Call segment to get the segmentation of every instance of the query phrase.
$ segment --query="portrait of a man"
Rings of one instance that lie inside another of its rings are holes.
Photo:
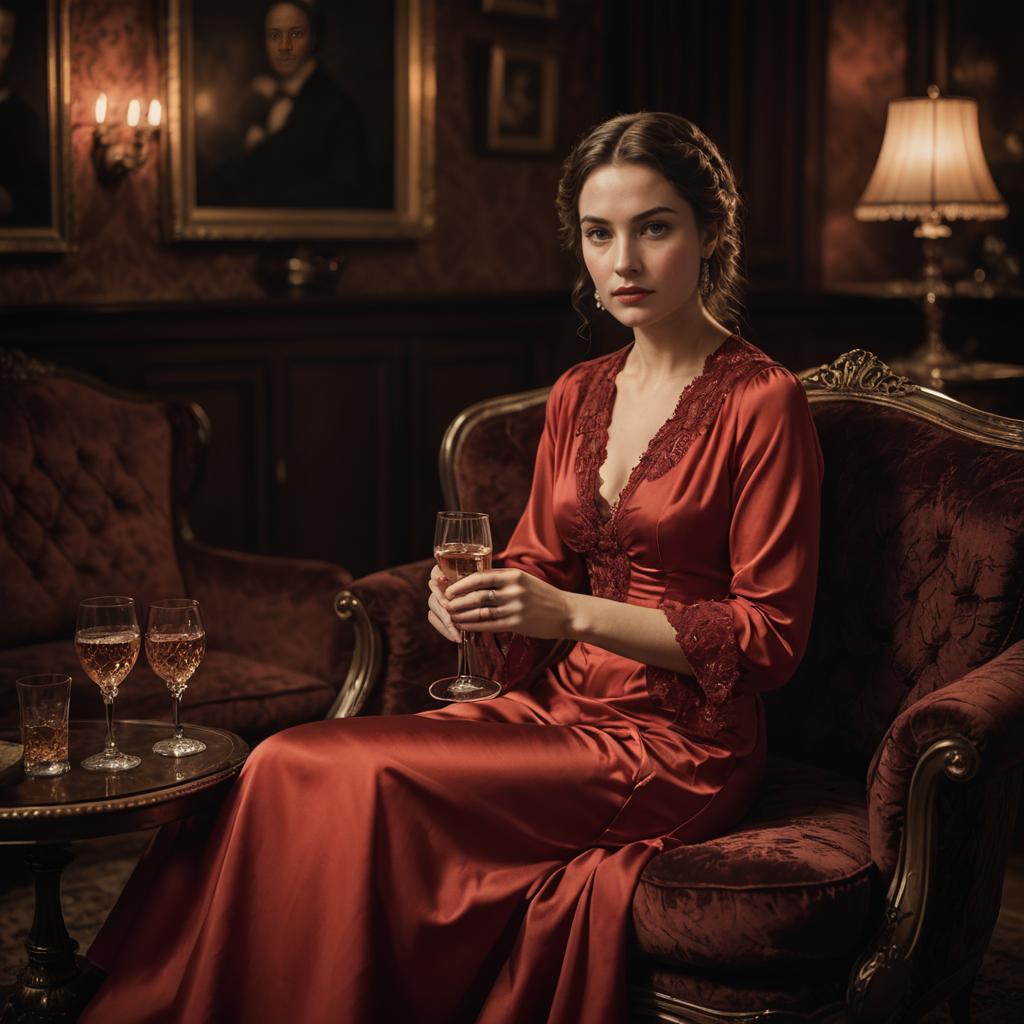
[[[388,128],[393,97],[393,12],[390,4],[369,5],[377,11],[367,20],[361,7],[359,38],[345,35],[351,21],[342,17],[341,5],[309,0],[274,1],[260,5],[230,2],[194,6],[195,69],[196,197],[197,206],[324,209],[385,209],[393,204],[393,144]]]
[[[46,96],[47,41],[44,5],[0,0],[0,228],[46,227],[51,224],[50,180],[47,153]]]

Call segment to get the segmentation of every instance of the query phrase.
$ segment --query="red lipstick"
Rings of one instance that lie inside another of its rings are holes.
[[[640,302],[653,292],[651,290],[631,286],[617,289],[612,292],[612,295],[621,302],[628,305],[636,304]]]

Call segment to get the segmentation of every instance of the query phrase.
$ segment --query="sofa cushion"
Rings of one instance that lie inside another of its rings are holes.
[[[337,694],[328,684],[314,677],[224,651],[208,650],[182,702],[182,721],[226,728],[253,742],[275,731],[323,717]],[[54,642],[0,652],[0,727],[18,728],[18,703],[13,682],[20,676],[40,672],[64,672],[72,677],[71,719],[103,718],[103,709],[98,689],[81,671],[72,642]],[[164,683],[153,674],[143,654],[121,688],[115,703],[115,719],[150,719],[171,721],[170,695]]]
[[[151,600],[185,594],[175,555],[171,511],[171,428],[161,404],[120,400],[69,379],[44,377],[33,381],[0,381],[0,607],[0,648],[67,635],[74,627],[79,601],[86,596],[125,594],[135,597],[141,612]]]
[[[633,912],[637,943],[642,951],[664,962],[702,968],[727,968],[832,960],[849,953],[864,936],[877,901],[878,882],[869,847],[865,795],[862,786],[832,772],[798,762],[770,759],[764,787],[752,813],[731,833],[707,842],[673,848],[657,856],[646,868],[635,894]]]

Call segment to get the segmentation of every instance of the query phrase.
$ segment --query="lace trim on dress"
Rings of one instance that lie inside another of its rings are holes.
[[[739,673],[739,653],[734,621],[726,601],[702,601],[687,605],[671,600],[663,600],[661,607],[675,632],[677,641],[695,673],[697,683],[704,696],[705,717],[710,719],[714,710],[724,704],[731,698]]]
[[[657,431],[626,481],[607,517],[601,514],[600,470],[607,458],[608,433],[616,394],[616,378],[626,361],[630,348],[591,363],[579,385],[583,396],[574,433],[581,438],[574,463],[577,492],[578,517],[571,545],[584,556],[593,595],[621,601],[628,596],[631,566],[617,527],[633,493],[643,481],[658,479],[680,462],[696,438],[711,426],[733,387],[774,363],[769,357],[733,334],[706,358],[703,371],[682,390],[672,416]],[[676,712],[677,721],[702,734],[713,735],[727,723],[726,706],[738,675],[738,648],[731,613],[721,602],[703,602],[686,608],[706,611],[679,611],[677,637],[697,675],[697,680],[655,667],[648,667],[647,680],[652,702]],[[674,626],[672,605],[664,606]]]
[[[703,371],[682,390],[672,415],[657,431],[627,479],[607,517],[601,515],[602,500],[599,489],[599,472],[607,458],[608,433],[616,394],[615,381],[630,351],[629,347],[590,364],[579,387],[583,395],[575,432],[581,439],[574,464],[579,515],[572,546],[586,558],[592,594],[622,601],[628,593],[630,572],[628,556],[621,543],[617,524],[633,493],[644,480],[657,479],[678,464],[697,437],[711,426],[729,393],[741,381],[772,364],[772,360],[734,334],[706,358]]]

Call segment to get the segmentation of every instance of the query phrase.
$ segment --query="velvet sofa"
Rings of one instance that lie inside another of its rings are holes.
[[[83,674],[73,648],[77,606],[83,597],[114,593],[135,597],[141,627],[150,600],[187,595],[198,599],[207,634],[207,652],[183,703],[183,721],[229,728],[251,742],[291,725],[323,717],[337,704],[339,687],[350,665],[351,633],[336,600],[352,576],[336,565],[223,551],[196,542],[188,526],[184,503],[200,477],[209,427],[203,411],[195,405],[151,401],[113,392],[92,381],[54,370],[13,350],[0,350],[0,641],[0,727],[16,727],[19,718],[14,679],[35,672],[65,672],[73,677],[72,718],[103,718],[98,690]],[[115,718],[168,719],[170,695],[141,655],[115,702]]]
[[[857,350],[803,376],[825,456],[822,547],[817,603],[809,647],[794,680],[768,698],[770,761],[762,795],[747,819],[722,838],[662,853],[649,864],[634,896],[631,1019],[638,1021],[906,1021],[945,998],[956,1021],[967,1021],[971,986],[995,923],[1024,760],[1024,422],[984,414],[897,377],[869,353]],[[430,560],[375,573],[351,584],[346,602],[356,624],[355,656],[344,691],[344,713],[409,713],[433,706],[424,687],[452,657],[450,645],[425,624],[425,596]],[[488,401],[466,411],[451,425],[440,454],[447,506],[489,510],[497,546],[507,539],[527,496],[546,390]]]

